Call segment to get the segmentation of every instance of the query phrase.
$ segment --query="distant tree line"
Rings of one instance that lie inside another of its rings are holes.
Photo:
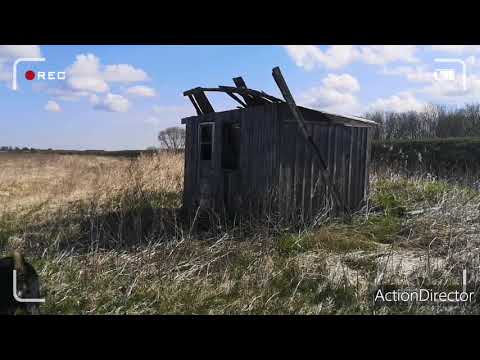
[[[26,147],[22,147],[14,146],[16,147],[8,146],[0,146],[0,151],[5,152],[36,152],[41,150],[33,148]],[[48,149],[48,151],[52,151],[52,149]]]
[[[104,156],[123,157],[134,158],[138,157],[143,154],[155,154],[165,150],[158,149],[153,147],[148,148],[145,150],[115,150],[111,151],[105,150],[77,150],[55,149],[47,148],[49,149],[41,149],[22,147],[0,146],[0,152],[25,153],[53,154],[60,155],[83,155]]]
[[[372,112],[365,114],[366,119],[376,121],[379,125],[374,130],[373,136],[374,140],[394,140],[399,139],[414,140],[430,138],[473,137],[480,137],[480,104],[468,104],[461,108],[452,109],[441,105],[429,105],[425,107],[423,111],[395,112]]]

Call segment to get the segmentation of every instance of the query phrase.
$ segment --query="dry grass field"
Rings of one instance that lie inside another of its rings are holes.
[[[469,285],[477,288],[480,260],[480,193],[476,190],[426,177],[408,179],[389,173],[372,175],[369,205],[355,215],[350,223],[327,218],[317,225],[300,229],[276,224],[241,222],[234,226],[221,219],[207,231],[198,232],[179,218],[183,177],[183,156],[162,154],[131,159],[70,155],[0,153],[0,257],[21,248],[40,274],[45,301],[40,312],[48,314],[339,314],[438,313],[479,313],[477,305],[457,306],[412,305],[373,307],[372,292],[378,285],[393,284],[461,287],[462,270],[467,268]]]

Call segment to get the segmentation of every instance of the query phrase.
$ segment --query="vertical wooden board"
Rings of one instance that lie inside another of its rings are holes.
[[[263,123],[259,117],[259,108],[255,107],[251,110],[255,110],[252,115],[251,119],[253,131],[253,145],[251,149],[252,164],[253,166],[251,175],[255,194],[255,199],[259,201],[262,194],[262,183],[264,179],[263,156],[264,155],[260,153],[262,148],[261,135],[262,135]]]
[[[361,140],[359,144],[359,148],[358,171],[357,169],[359,179],[358,192],[359,196],[358,197],[359,206],[364,204],[364,190],[365,182],[364,175],[365,157],[366,153],[365,149],[366,145],[366,139],[365,132],[366,128],[359,128],[359,131]]]
[[[295,169],[295,152],[297,127],[296,124],[289,123],[285,123],[284,126],[283,133],[285,144],[284,148],[282,149],[283,161],[285,168],[285,202],[286,216],[288,219],[291,217],[294,200],[294,193],[293,189],[294,185]]]
[[[312,212],[312,197],[311,188],[312,166],[312,148],[310,144],[306,143],[304,156],[303,185],[302,193],[303,199],[303,209],[304,215],[307,220],[310,220]],[[314,140],[314,134],[315,126],[312,124],[307,124],[307,130]]]
[[[343,202],[348,205],[348,173],[347,162],[350,156],[350,136],[349,132],[345,131],[345,127],[339,127],[340,137],[341,139],[339,143],[339,152],[340,156],[337,157],[338,161],[338,165],[340,169],[338,181],[339,181],[339,186],[340,196]]]
[[[249,124],[248,120],[245,116],[245,112],[240,112],[240,130],[241,134],[240,159],[240,173],[242,194],[245,198],[247,194],[248,185],[249,169]]]
[[[321,173],[324,171],[320,161],[316,155],[311,152],[312,160],[312,176],[310,180],[312,197],[312,215],[317,215],[320,210],[324,207],[325,189],[326,184],[322,180]],[[328,131],[326,127],[316,123],[313,128],[312,137],[315,143],[316,143],[325,162],[329,161],[328,160],[326,152],[327,152]]]
[[[275,123],[276,116],[275,115],[275,107],[271,105],[265,106],[268,110],[263,119],[264,128],[262,140],[265,145],[264,150],[264,158],[265,174],[264,191],[267,197],[267,209],[272,209],[271,206],[273,206],[276,200],[276,195],[274,190],[277,182],[277,178],[274,171],[275,161],[275,142],[277,138]]]
[[[255,184],[251,181],[254,176],[255,169],[254,164],[254,153],[253,149],[254,145],[254,135],[255,131],[253,122],[251,120],[250,112],[248,111],[244,116],[245,122],[247,125],[248,139],[247,143],[248,155],[247,154],[248,160],[248,167],[246,179],[246,186],[245,188],[248,194],[248,201],[251,202],[253,195],[255,191]]]
[[[269,205],[271,210],[277,210],[278,202],[278,193],[277,189],[278,183],[278,172],[276,154],[277,146],[279,139],[278,135],[277,114],[277,108],[275,105],[271,105],[270,115],[267,120],[267,130],[265,135],[268,140],[268,144],[267,169],[268,177],[267,192],[270,196],[269,201]]]
[[[266,172],[265,165],[265,154],[264,150],[265,146],[264,137],[264,130],[265,124],[262,118],[262,111],[265,109],[262,107],[255,107],[255,113],[252,117],[253,124],[255,129],[254,134],[254,143],[253,154],[254,168],[257,170],[253,173],[256,192],[256,198],[260,204],[263,204],[264,196],[264,189]]]
[[[354,139],[352,139],[353,134],[352,132],[353,128],[349,127],[343,127],[343,134],[344,142],[343,149],[344,147],[343,154],[344,178],[343,180],[344,192],[344,201],[346,206],[349,207],[350,205],[350,189],[351,181],[350,177],[353,170],[352,165],[353,167],[352,157],[352,153],[354,149],[352,148]]]
[[[332,179],[332,183],[335,183],[336,169],[337,139],[336,135],[336,131],[337,127],[333,125],[333,126],[329,127],[329,143],[330,145],[328,149],[329,155],[328,154],[329,161],[328,165],[329,169],[329,173]],[[325,203],[329,206],[334,207],[334,203],[332,197],[332,193],[331,195],[332,190],[330,186],[326,186],[325,199]]]
[[[365,188],[366,184],[365,173],[367,145],[367,138],[368,128],[364,127],[366,128],[361,128],[362,140],[360,148],[361,157],[359,163],[360,167],[359,168],[359,173],[358,175],[360,179],[360,184],[359,188],[360,200],[363,203],[365,203]]]
[[[310,152],[309,154],[311,163],[310,164],[310,187],[309,191],[310,201],[310,215],[311,217],[315,216],[319,206],[318,204],[319,200],[318,192],[320,184],[319,175],[319,161],[310,148]],[[312,138],[315,143],[321,148],[321,142],[319,139],[319,131],[320,126],[312,123]]]
[[[262,169],[263,158],[260,153],[262,146],[261,138],[263,127],[263,123],[259,119],[259,112],[257,107],[252,108],[254,111],[251,117],[252,125],[254,130],[253,133],[253,140],[254,140],[252,149],[252,160],[254,172],[252,172],[252,176],[254,184],[256,197],[254,198],[258,199],[261,192],[261,187],[263,180],[263,175],[264,169]]]
[[[345,167],[344,164],[345,159],[344,146],[344,130],[342,126],[336,126],[335,129],[336,136],[335,161],[336,174],[335,178],[335,182],[342,201],[345,201],[344,186]]]
[[[368,128],[360,128],[361,137],[360,154],[361,154],[359,162],[359,168],[358,172],[359,180],[359,193],[360,201],[363,205],[365,202],[365,195],[366,191],[365,190],[366,184],[365,173],[366,169],[365,168],[366,164],[367,152],[367,140]]]
[[[364,197],[365,189],[364,191],[365,181],[364,175],[365,171],[364,166],[365,166],[365,162],[366,150],[365,152],[366,144],[366,128],[359,128],[360,142],[359,140],[358,153],[359,153],[358,162],[357,174],[358,180],[358,189],[357,187],[358,196],[357,201],[359,206],[362,206],[364,203]]]
[[[332,131],[332,145],[330,150],[331,152],[331,167],[330,174],[332,177],[332,182],[336,187],[339,192],[342,192],[338,185],[339,181],[338,182],[339,174],[340,170],[338,166],[338,159],[339,155],[339,147],[340,149],[339,143],[341,139],[339,139],[339,126],[333,126]],[[332,203],[334,210],[334,214],[338,210],[336,204]],[[329,192],[328,197],[330,202],[332,201],[330,192],[333,190],[328,188]]]
[[[263,107],[254,107],[252,115],[250,119],[252,123],[253,135],[253,144],[251,150],[252,169],[251,178],[255,196],[254,199],[256,206],[261,205],[263,201],[263,186],[265,179],[264,156],[262,150],[264,145],[262,141],[264,124],[262,120],[262,115]]]
[[[277,116],[276,120],[278,128],[278,141],[276,146],[276,150],[278,173],[278,183],[277,187],[279,202],[278,206],[279,206],[280,215],[283,219],[285,216],[285,193],[284,189],[286,185],[285,184],[285,169],[282,156],[282,150],[285,146],[284,142],[283,129],[283,123],[282,119],[278,117],[278,110],[277,112]]]
[[[356,183],[355,178],[356,150],[355,144],[357,140],[357,135],[356,128],[350,127],[344,127],[345,137],[346,142],[345,147],[346,156],[345,160],[347,172],[345,185],[346,187],[346,206],[352,209],[355,202],[355,196],[356,192],[355,183]]]
[[[333,159],[335,152],[335,145],[336,147],[334,127],[330,127],[326,128],[322,127],[321,130],[321,137],[327,141],[323,141],[322,150],[325,154],[325,161],[327,169],[327,176],[333,179],[333,172],[334,168],[333,163]],[[321,195],[322,207],[326,207],[332,203],[331,187],[326,184],[328,183],[321,182],[322,185],[320,189]],[[320,167],[320,171],[324,171],[324,167]]]
[[[318,139],[322,155],[324,156],[324,160],[327,167],[327,171],[330,177],[331,177],[333,173],[332,158],[333,152],[332,146],[334,146],[333,137],[333,128],[329,126],[318,126]],[[331,195],[330,194],[328,185],[322,181],[321,174],[320,174],[324,169],[318,160],[318,167],[317,174],[319,187],[318,188],[319,203],[318,205],[319,209],[323,209],[327,205],[328,199]]]
[[[248,198],[250,202],[254,192],[255,192],[255,185],[252,180],[253,180],[255,168],[254,165],[255,158],[253,156],[253,149],[255,142],[254,136],[255,132],[254,125],[256,125],[252,122],[251,113],[251,109],[246,109],[244,116],[244,121],[245,121],[248,134],[247,148],[248,150],[248,170],[246,178],[246,188],[245,188],[248,193]]]
[[[370,173],[370,164],[371,150],[371,146],[372,128],[366,128],[366,151],[365,172],[365,183],[364,190],[365,188],[365,193],[364,195],[365,199],[368,199],[370,187],[370,181],[369,177]]]
[[[271,121],[272,113],[272,108],[269,106],[262,107],[263,110],[258,120],[262,125],[262,130],[260,139],[261,145],[261,149],[259,152],[259,156],[262,160],[262,170],[263,174],[262,183],[262,191],[267,198],[271,184],[271,159],[272,125]]]
[[[294,150],[294,165],[295,171],[293,192],[294,190],[294,198],[293,205],[296,215],[300,215],[299,211],[302,207],[302,202],[303,164],[303,156],[305,145],[305,139],[300,131],[297,126],[296,137],[296,144]]]
[[[269,166],[270,182],[272,190],[276,188],[278,183],[278,162],[277,153],[279,138],[278,124],[277,109],[277,105],[272,105],[272,109],[271,114],[269,120],[269,132],[266,134],[270,141],[269,144]]]
[[[356,128],[356,132],[357,134],[356,138],[357,140],[355,144],[356,145],[355,164],[355,208],[358,209],[359,207],[362,196],[361,185],[362,187],[362,181],[360,173],[362,154],[362,128]]]

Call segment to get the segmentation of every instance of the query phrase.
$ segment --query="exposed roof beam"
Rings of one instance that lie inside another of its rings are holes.
[[[215,112],[212,105],[211,104],[203,91],[198,91],[193,94],[193,95],[197,103],[203,114],[211,113]]]
[[[253,97],[257,97],[269,101],[264,101],[264,103],[272,102],[277,103],[283,103],[284,101],[280,99],[270,95],[264,92],[246,88],[240,88],[227,86],[223,86],[218,88],[205,88],[199,87],[188,90],[183,93],[184,97],[198,92],[225,92],[236,93],[240,95],[249,95]]]
[[[196,101],[193,96],[193,95],[189,94],[191,95],[188,95],[188,96],[194,107],[198,115],[202,115],[202,113],[197,103],[196,102]]]
[[[235,77],[237,78],[233,78],[233,81],[238,88],[247,88],[246,84],[242,77]]]

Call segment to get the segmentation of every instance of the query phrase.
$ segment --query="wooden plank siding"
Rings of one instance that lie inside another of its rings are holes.
[[[210,186],[215,198],[215,207],[219,210],[224,208],[226,199],[239,197],[238,209],[229,209],[237,211],[253,211],[251,205],[259,209],[258,216],[263,211],[269,212],[276,211],[285,220],[309,221],[316,216],[326,207],[332,207],[334,203],[327,186],[321,179],[322,168],[310,145],[305,139],[285,104],[268,104],[186,118],[185,165],[185,174],[183,202],[189,212],[195,211],[199,196],[199,176],[200,170],[198,127],[201,122],[215,122],[213,163],[213,167]],[[329,121],[315,111],[307,109],[305,113],[306,127],[313,140],[317,144],[343,200],[353,210],[359,209],[368,193],[368,175],[370,132],[368,127],[344,125]],[[227,174],[222,168],[223,125],[227,123],[238,123],[240,127],[240,149],[238,170]],[[338,214],[340,209],[334,209],[334,213]]]

